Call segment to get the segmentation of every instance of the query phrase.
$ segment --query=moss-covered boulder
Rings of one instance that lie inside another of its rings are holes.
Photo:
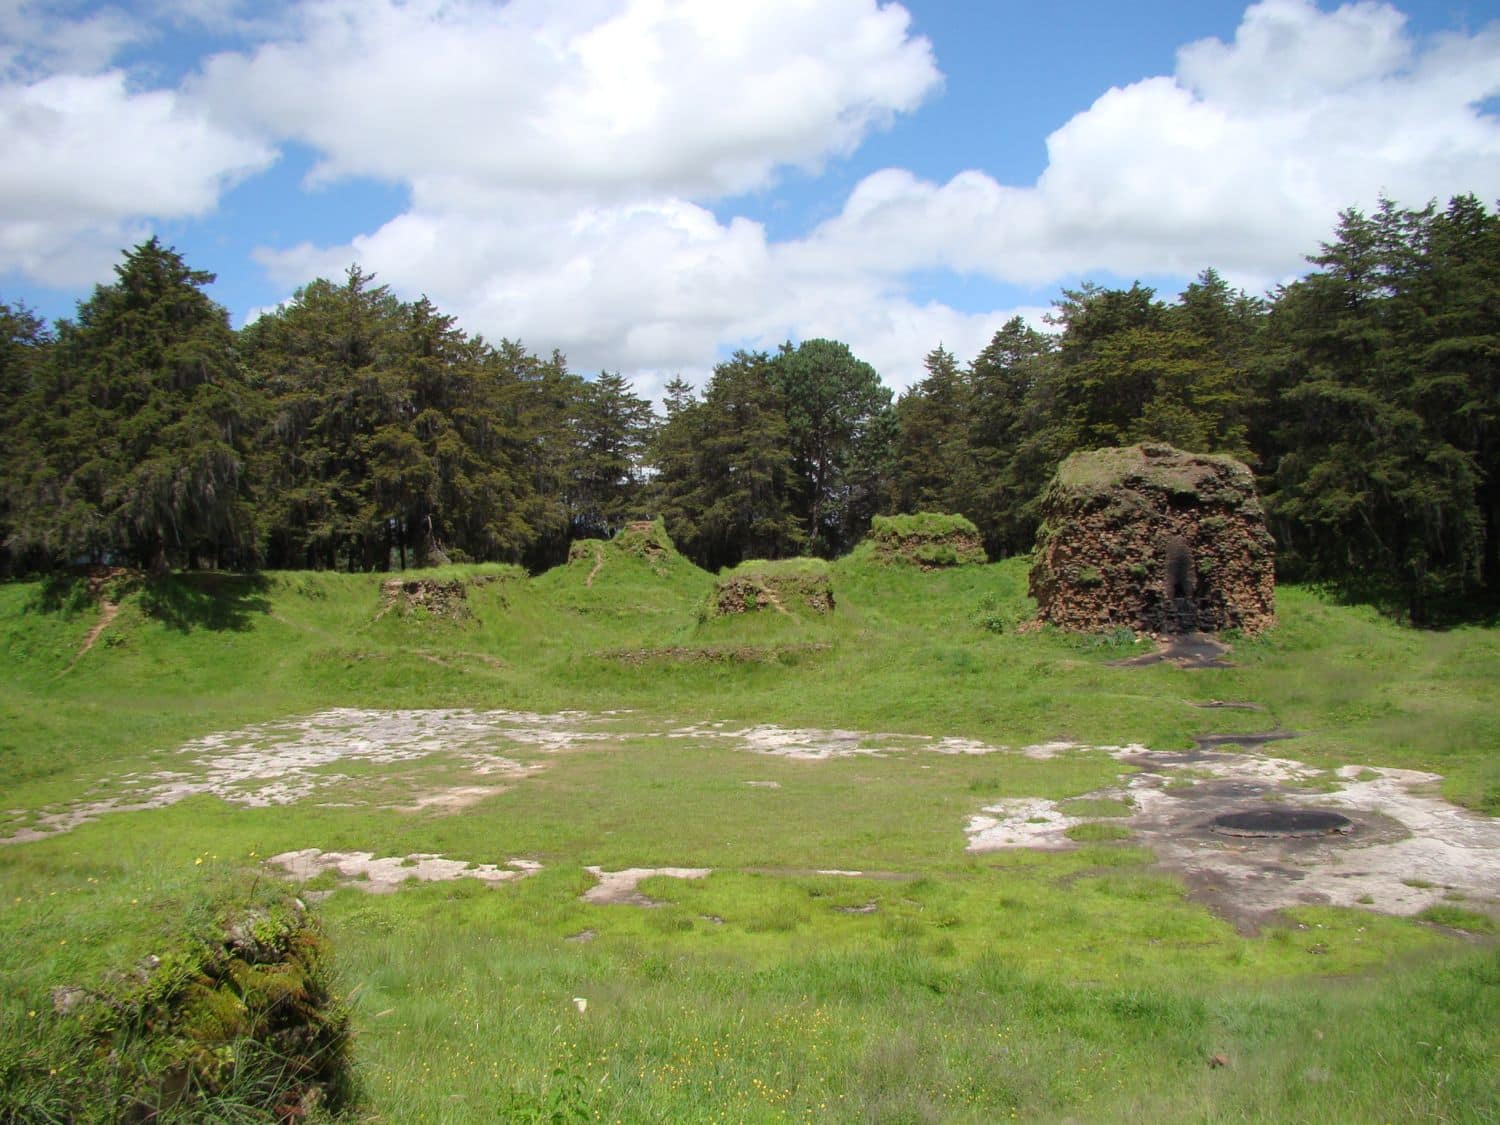
[[[766,610],[788,614],[810,613],[823,616],[834,611],[835,603],[830,571],[826,562],[816,559],[799,558],[777,561],[752,560],[719,575],[710,599],[708,616],[720,617]]]
[[[1073,631],[1106,632],[1123,627],[1153,633],[1211,632],[1234,628],[1253,634],[1274,625],[1274,542],[1267,529],[1251,473],[1244,464],[1228,456],[1185,453],[1167,445],[1149,444],[1076,453],[1064,461],[1042,499],[1043,516],[1029,582],[1040,620]]]
[[[866,540],[870,557],[879,562],[919,567],[923,570],[985,563],[987,559],[980,532],[972,522],[962,515],[921,512],[913,514],[875,517]]]
[[[299,899],[262,891],[249,903],[198,920],[141,962],[108,971],[101,978],[53,988],[49,1012],[31,1012],[37,1032],[27,1047],[0,1060],[0,1121],[301,1120],[315,1108],[336,1112],[353,1099],[349,1014],[334,992],[327,939]]]

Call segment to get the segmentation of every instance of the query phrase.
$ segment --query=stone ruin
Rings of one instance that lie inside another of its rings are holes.
[[[962,515],[922,512],[908,515],[874,516],[866,542],[871,557],[882,563],[911,566],[926,570],[949,567],[984,564],[987,560],[980,531],[972,522]]]
[[[748,563],[718,578],[710,601],[709,616],[717,617],[738,615],[768,609],[787,615],[808,612],[821,616],[833,612],[835,604],[831,578],[825,567],[805,568],[768,564],[762,569]]]
[[[1098,633],[1124,628],[1160,635],[1237,629],[1252,635],[1274,625],[1274,548],[1248,467],[1228,456],[1185,453],[1162,443],[1075,453],[1064,461],[1042,499],[1043,518],[1030,577],[1030,590],[1039,607],[1038,620],[1069,630]]]

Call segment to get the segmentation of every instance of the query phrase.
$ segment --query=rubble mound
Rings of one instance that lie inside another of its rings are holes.
[[[1254,634],[1274,625],[1274,541],[1268,532],[1251,473],[1244,464],[1228,456],[1185,453],[1162,443],[1075,453],[1064,461],[1042,499],[1043,518],[1030,577],[1030,590],[1038,605],[1038,619],[1065,629],[1095,633],[1124,628],[1153,633],[1214,632],[1231,628]]]
[[[820,615],[831,613],[836,607],[828,565],[821,560],[800,558],[773,562],[758,560],[745,563],[719,576],[710,600],[709,616],[723,617],[769,609],[788,615],[805,611]]]
[[[468,603],[466,583],[460,580],[397,578],[382,582],[383,605],[377,616],[377,620],[393,612],[403,618],[421,613],[431,617],[452,620],[465,620],[472,616]]]
[[[965,516],[923,512],[914,514],[874,517],[867,541],[874,560],[890,564],[915,566],[924,570],[985,563],[987,559],[980,532]]]

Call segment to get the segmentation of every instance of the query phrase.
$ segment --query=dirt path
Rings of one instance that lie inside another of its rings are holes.
[[[104,598],[101,602],[101,618],[86,636],[84,642],[70,663],[59,675],[67,675],[78,663],[94,646],[102,634],[113,622],[119,613],[120,605]]]
[[[586,580],[585,584],[586,588],[591,588],[597,575],[599,574],[603,567],[605,562],[604,549],[600,546],[596,545],[594,548],[594,556],[595,560],[594,565]]]

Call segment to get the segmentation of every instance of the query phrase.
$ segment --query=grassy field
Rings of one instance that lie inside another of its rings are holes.
[[[1275,750],[1322,767],[1369,764],[1440,772],[1449,800],[1500,815],[1500,633],[1478,628],[1419,634],[1301,588],[1279,592],[1280,628],[1235,645],[1233,669],[1110,666],[1139,649],[1127,640],[1017,631],[1029,614],[1023,562],[925,572],[851,558],[831,566],[837,612],[708,615],[715,579],[673,554],[637,555],[610,547],[533,578],[503,566],[422,571],[421,578],[463,585],[456,613],[386,604],[379,576],[181,574],[160,586],[117,589],[118,613],[80,657],[101,612],[81,581],[0,585],[0,837],[47,826],[45,815],[110,800],[137,804],[151,775],[169,771],[194,785],[218,766],[177,749],[205,736],[342,709],[532,712],[529,738],[503,744],[510,775],[484,776],[455,748],[308,764],[294,804],[247,806],[253,778],[150,809],[104,812],[70,830],[0,847],[0,1053],[48,1034],[51,988],[86,982],[152,952],[213,889],[274,875],[264,857],[298,849],[541,863],[539,873],[492,888],[469,878],[372,895],[324,876],[313,883],[354,1014],[363,1118],[388,1121],[553,1120],[695,1121],[1288,1120],[1494,1121],[1500,1112],[1500,962],[1480,903],[1453,903],[1449,927],[1362,910],[1300,907],[1249,933],[1200,906],[1119,823],[1128,806],[1095,796],[1068,807],[1088,820],[1075,850],[966,853],[965,820],[998,797],[1080,798],[1116,781],[1125,767],[1102,751],[1027,758],[1018,748],[1052,741],[1186,750],[1195,735],[1280,728],[1300,735]],[[714,732],[759,727],[849,731],[840,747],[877,734],[908,749],[814,760],[753,753]],[[711,868],[703,879],[649,878],[639,888],[662,906],[583,903],[591,866]],[[921,740],[943,736],[1013,748],[985,755],[925,753]],[[1265,712],[1195,708],[1210,700],[1257,701]],[[470,786],[462,807],[421,802]]]

